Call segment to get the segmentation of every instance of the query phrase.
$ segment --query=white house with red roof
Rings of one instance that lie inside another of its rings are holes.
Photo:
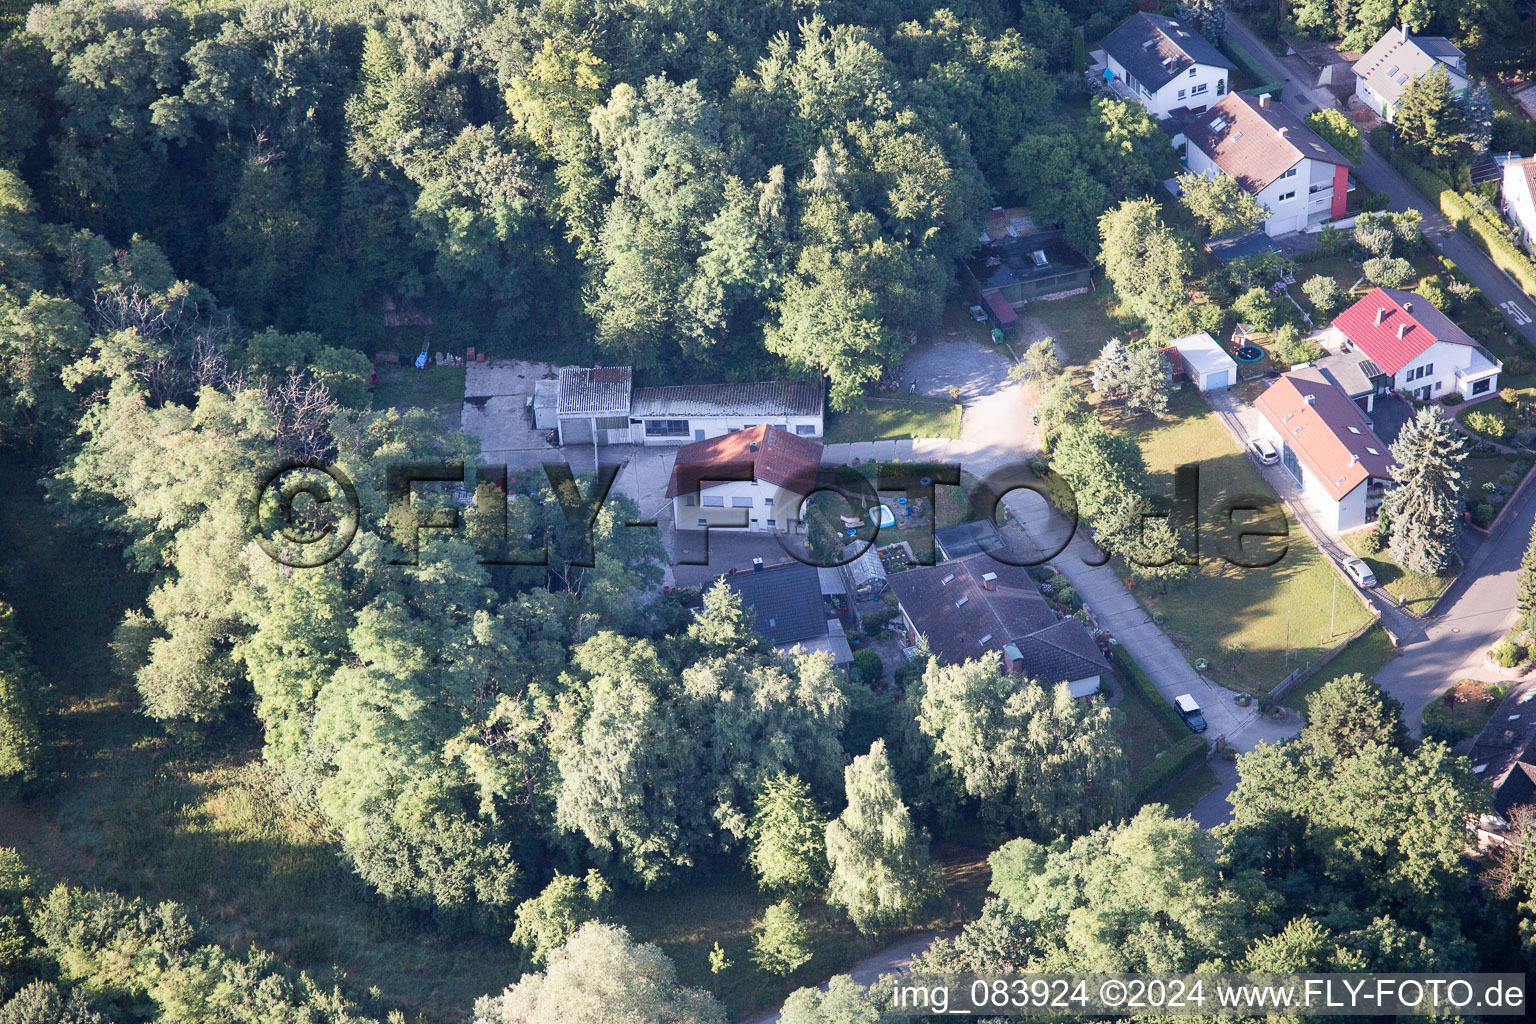
[[[1455,391],[1466,400],[1495,391],[1502,364],[1424,297],[1412,292],[1378,287],[1334,318],[1332,325],[1347,345],[1365,355],[1378,369],[1386,389],[1404,392],[1421,401],[1435,400]]]
[[[683,445],[679,448],[665,495],[672,500],[675,526],[679,529],[735,528],[758,532],[795,532],[801,527],[800,508],[804,498],[813,492],[823,447],[820,442],[774,426],[762,425]]]
[[[1263,227],[1269,237],[1291,233],[1344,215],[1350,162],[1286,107],[1272,100],[1268,94],[1255,98],[1231,93],[1183,126],[1188,170],[1210,176],[1229,175],[1271,212]]]
[[[1329,530],[1339,534],[1374,522],[1385,491],[1391,486],[1393,458],[1362,409],[1318,370],[1300,369],[1282,376],[1253,402],[1267,428],[1264,432],[1281,454],[1281,465],[1297,481]]]

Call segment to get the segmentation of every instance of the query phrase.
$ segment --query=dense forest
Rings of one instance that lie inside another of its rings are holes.
[[[1039,688],[992,665],[918,662],[899,693],[877,692],[821,655],[778,656],[726,587],[707,590],[699,616],[659,589],[665,550],[626,498],[610,499],[593,526],[592,565],[557,487],[524,486],[507,501],[511,535],[551,549],[549,566],[484,564],[497,530],[418,542],[411,524],[382,513],[390,461],[475,457],[477,443],[427,411],[372,407],[369,354],[425,327],[434,343],[512,356],[622,361],[678,379],[825,375],[834,407],[849,407],[938,315],[991,203],[1021,201],[1097,258],[1102,214],[1173,173],[1166,138],[1140,107],[1091,97],[1079,71],[1084,47],[1132,11],[1130,0],[697,3],[474,0],[182,3],[67,0],[7,21],[0,53],[0,436],[6,461],[5,524],[30,546],[0,577],[0,795],[22,812],[58,791],[96,716],[123,699],[136,720],[131,750],[226,765],[252,754],[262,797],[306,825],[393,931],[434,943],[459,934],[513,939],[506,976],[473,1011],[486,1024],[594,1019],[722,1021],[724,1011],[611,912],[614,895],[680,891],[727,872],[746,872],[773,901],[754,954],[760,970],[783,976],[805,961],[802,909],[821,903],[864,936],[908,929],[942,886],[930,838],[994,838],[992,900],[959,937],[927,954],[937,967],[1068,969],[1495,969],[1529,954],[1533,864],[1508,863],[1495,894],[1474,898],[1460,823],[1483,799],[1461,758],[1406,740],[1388,703],[1359,679],[1323,691],[1302,742],[1245,756],[1234,824],[1215,835],[1132,802],[1117,710]],[[402,1020],[383,997],[291,968],[192,907],[70,882],[71,863],[22,862],[0,835],[0,1022]],[[283,458],[336,463],[373,509],[344,555],[315,570],[281,567],[251,543],[249,481]],[[1330,4],[1342,36],[1409,16],[1501,55],[1512,2]],[[97,634],[65,634],[37,568],[115,581],[119,605]],[[838,986],[792,998],[786,1021],[869,1021],[876,1005]],[[1307,1],[1268,14],[1324,28]],[[452,497],[418,493],[419,514]]]

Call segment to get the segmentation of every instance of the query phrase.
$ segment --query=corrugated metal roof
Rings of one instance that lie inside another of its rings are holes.
[[[630,407],[632,376],[631,366],[589,368],[564,367],[559,370],[557,409],[559,415],[627,415]]]

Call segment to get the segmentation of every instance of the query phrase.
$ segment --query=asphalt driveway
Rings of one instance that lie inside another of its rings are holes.
[[[912,351],[897,370],[905,389],[915,380],[918,394],[947,397],[951,388],[957,388],[964,410],[960,440],[1021,449],[1035,449],[1036,439],[1032,418],[1034,412],[1028,389],[1012,380],[1008,374],[1010,360],[998,349],[970,342],[946,341]]]

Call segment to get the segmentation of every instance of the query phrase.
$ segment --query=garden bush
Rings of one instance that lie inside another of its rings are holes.
[[[1446,311],[1450,306],[1450,298],[1439,276],[1433,275],[1422,280],[1415,291],[1439,310]]]
[[[1170,748],[1160,753],[1138,771],[1132,778],[1133,804],[1139,804],[1149,799],[1173,779],[1206,757],[1210,748],[1203,736],[1191,734],[1178,741]]]
[[[1345,297],[1342,289],[1331,275],[1318,274],[1311,277],[1302,284],[1302,291],[1313,304],[1320,315],[1326,317],[1343,305]]]
[[[1379,529],[1373,529],[1363,535],[1362,542],[1364,553],[1373,555],[1378,553],[1384,548],[1384,539]]]
[[[875,651],[864,648],[855,651],[853,655],[853,672],[858,681],[872,687],[881,681],[884,675],[884,668],[880,657]]]
[[[1479,528],[1486,529],[1492,522],[1496,515],[1496,510],[1493,505],[1486,502],[1477,502],[1472,505],[1469,510],[1471,522]]]
[[[1293,366],[1320,358],[1324,353],[1322,346],[1315,342],[1301,337],[1292,325],[1286,324],[1279,331],[1274,348],[1274,355],[1287,364]]]
[[[1135,688],[1147,702],[1160,722],[1176,736],[1189,728],[1184,719],[1146,674],[1139,664],[1122,646],[1114,646],[1111,651],[1111,658],[1128,686]]]
[[[1451,392],[1443,397],[1442,403],[1447,406],[1453,406],[1461,404],[1463,399],[1459,392]]]
[[[1242,293],[1232,304],[1232,313],[1241,322],[1259,331],[1268,331],[1274,328],[1279,312],[1277,300],[1266,288],[1255,286]]]
[[[1489,648],[1489,656],[1496,664],[1503,668],[1512,668],[1521,662],[1522,651],[1518,646],[1506,639],[1502,639]]]
[[[1378,212],[1386,210],[1390,202],[1390,196],[1383,192],[1376,192],[1366,197],[1361,203],[1361,209],[1365,212]]]
[[[1371,283],[1388,288],[1401,288],[1408,284],[1413,276],[1412,266],[1407,260],[1400,257],[1377,257],[1364,262],[1363,269],[1366,277]]]
[[[1466,414],[1464,422],[1468,428],[1478,433],[1495,440],[1502,440],[1508,433],[1510,428],[1508,420],[1502,415],[1480,409],[1474,409]]]
[[[881,608],[862,617],[862,627],[865,633],[872,636],[878,633],[899,614],[896,608]]]

